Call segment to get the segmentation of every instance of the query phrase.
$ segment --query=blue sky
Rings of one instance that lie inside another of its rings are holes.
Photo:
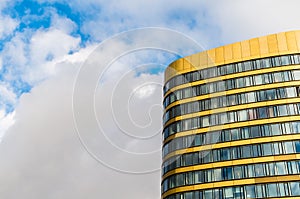
[[[164,0],[142,1],[136,0],[112,1],[98,0],[73,1],[59,0],[2,0],[0,4],[0,136],[2,140],[0,147],[0,198],[22,198],[26,199],[45,198],[103,198],[143,198],[148,199],[159,198],[160,172],[141,175],[132,175],[115,172],[100,164],[87,153],[78,138],[73,119],[72,98],[73,87],[77,75],[88,59],[98,52],[110,58],[109,50],[115,51],[126,49],[132,40],[128,39],[125,44],[118,40],[109,40],[115,36],[130,30],[151,27],[163,28],[177,32],[199,44],[201,50],[277,32],[300,29],[299,0],[254,0],[250,1],[228,0],[192,0],[184,1]],[[107,81],[95,90],[95,110],[108,133],[107,138],[124,151],[129,151],[131,155],[146,150],[160,149],[161,139],[159,135],[153,136],[154,140],[130,140],[123,135],[142,125],[153,120],[157,123],[149,126],[148,131],[140,131],[146,134],[161,128],[161,90],[156,86],[162,84],[163,78],[162,70],[171,62],[179,57],[193,53],[200,48],[191,48],[178,40],[173,42],[172,37],[161,37],[172,42],[169,47],[178,47],[178,54],[160,50],[152,50],[146,49],[129,53],[115,60],[105,75]],[[105,142],[94,137],[90,142],[99,141],[98,146],[104,147],[97,150],[105,153],[104,158],[114,164],[118,164],[125,168],[141,164],[146,167],[154,162],[160,163],[160,156],[156,155],[141,163],[137,160],[128,161],[132,157],[110,148]],[[105,41],[115,42],[108,51],[94,50]],[[84,104],[90,104],[83,90],[78,100]],[[137,40],[141,42],[156,35],[137,35]],[[83,114],[82,121],[93,121],[90,116]],[[93,127],[88,127],[86,132],[93,132]],[[89,75],[82,87],[88,85]],[[136,119],[131,126],[129,119]],[[110,113],[117,110],[121,111],[111,115]],[[118,192],[114,191],[114,187],[119,187]],[[149,95],[153,98],[141,98]],[[122,128],[129,128],[121,133]],[[130,116],[122,115],[130,112]],[[139,68],[135,72],[134,67]],[[124,160],[121,164],[118,160]]]

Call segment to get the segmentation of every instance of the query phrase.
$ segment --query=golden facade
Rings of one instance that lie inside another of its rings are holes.
[[[195,54],[178,60],[170,64],[165,73],[164,102],[163,160],[162,173],[162,199],[249,198],[300,198],[300,192],[300,31],[291,31],[266,36],[231,44]]]

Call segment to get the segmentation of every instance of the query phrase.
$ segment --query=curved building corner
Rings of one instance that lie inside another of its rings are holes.
[[[189,56],[175,61],[165,70],[164,101],[163,157],[161,190],[163,199],[221,199],[226,198],[230,199],[259,198],[300,198],[300,35],[300,31],[290,31],[247,40],[216,48]]]

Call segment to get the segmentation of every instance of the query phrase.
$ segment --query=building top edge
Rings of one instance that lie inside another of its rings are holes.
[[[292,31],[282,32],[259,37],[254,38],[247,40],[241,41],[211,49],[187,56],[174,61],[166,68],[165,73],[165,82],[177,75],[193,71],[211,67],[216,66],[232,63],[273,56],[289,54],[300,53],[300,30],[294,30]]]

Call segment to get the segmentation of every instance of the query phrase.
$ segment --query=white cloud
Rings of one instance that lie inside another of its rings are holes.
[[[19,24],[19,21],[16,20],[8,16],[2,15],[0,15],[0,39],[2,39],[7,36],[13,33],[13,32]]]
[[[79,63],[60,63],[61,70],[55,75],[37,86],[29,93],[22,96],[16,110],[15,123],[8,131],[0,146],[0,184],[0,197],[8,199],[19,198],[43,198],[47,199],[58,198],[72,198],[76,199],[89,198],[125,198],[136,199],[140,198],[151,199],[160,197],[160,172],[140,175],[122,173],[109,169],[93,159],[84,149],[77,136],[72,116],[72,98],[73,86]],[[95,139],[95,137],[87,137],[87,143],[96,142],[104,155],[104,161],[109,164],[117,163],[120,168],[145,168],[154,162],[159,168],[161,159],[160,155],[142,162],[132,159],[132,154],[123,155],[118,149],[109,150],[112,146],[104,139]],[[143,151],[160,146],[160,133],[156,139],[151,140],[145,145],[146,141],[134,141],[117,136],[123,133],[116,126],[115,122],[109,119],[106,127],[110,129],[107,133],[116,144],[123,143],[121,147],[125,150]],[[97,106],[100,110],[105,109],[110,112],[108,104],[110,94],[113,90],[114,85],[107,83],[97,91]],[[146,81],[145,77],[137,77],[132,74],[120,83],[128,82],[134,88]],[[81,132],[83,136],[88,136],[90,132],[100,131],[92,125]],[[127,90],[119,89],[117,99],[131,91],[131,87]],[[94,120],[88,115],[81,115],[81,119],[89,121]],[[149,76],[148,79],[156,79],[162,81],[162,76]],[[80,100],[85,101],[87,96],[82,95]],[[145,110],[146,107],[135,107],[138,110]],[[155,94],[161,96],[161,90]],[[101,115],[105,112],[97,112]],[[160,122],[155,124],[160,126]]]
[[[269,0],[261,1],[257,0],[251,1],[241,1],[237,0],[219,1],[214,0],[206,3],[207,9],[210,16],[209,20],[211,24],[218,28],[220,32],[219,39],[214,38],[219,42],[213,45],[232,43],[234,42],[264,35],[291,30],[300,29],[300,20],[299,22],[300,14],[297,8],[300,6],[300,2],[296,0],[281,1],[279,0]]]
[[[15,121],[14,118],[15,112],[14,112],[7,114],[6,115],[6,111],[3,109],[1,109],[0,112],[0,142],[2,138],[3,135],[4,137],[5,131],[6,133],[8,129],[13,125]]]
[[[60,30],[52,28],[46,31],[38,31],[32,36],[29,47],[30,51],[30,62],[28,70],[24,78],[27,82],[34,83],[44,79],[44,78],[49,76],[55,74],[55,64],[56,60],[59,60],[73,50],[77,50],[81,38],[75,38]]]

